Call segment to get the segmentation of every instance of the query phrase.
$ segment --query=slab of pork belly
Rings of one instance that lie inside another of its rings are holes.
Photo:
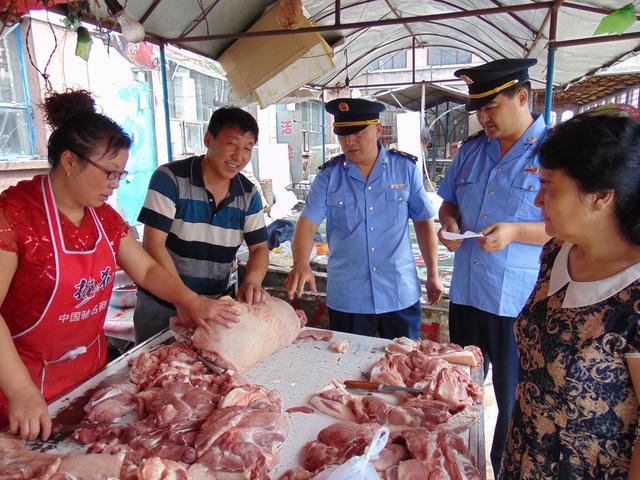
[[[199,327],[193,331],[180,324],[177,319],[172,319],[171,327],[177,338],[181,339],[186,337],[201,354],[223,368],[231,369],[244,374],[265,358],[290,344],[296,339],[301,327],[301,319],[287,302],[272,296],[266,304],[252,305],[237,302],[229,297],[222,297],[221,301],[232,303],[239,313],[238,323],[229,328],[213,322],[209,324],[212,334]]]

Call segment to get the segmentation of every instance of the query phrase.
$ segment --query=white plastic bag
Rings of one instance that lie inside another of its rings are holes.
[[[383,425],[376,433],[372,439],[371,443],[365,451],[363,456],[354,456],[344,463],[321,472],[312,479],[316,480],[379,480],[379,475],[369,461],[378,459],[380,453],[386,445],[389,438],[389,428]]]

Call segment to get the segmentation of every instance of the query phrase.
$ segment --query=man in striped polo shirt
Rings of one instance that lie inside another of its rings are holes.
[[[262,202],[257,187],[240,172],[250,161],[253,147],[258,138],[258,125],[250,114],[238,108],[221,108],[212,114],[204,140],[207,151],[205,155],[192,157],[160,166],[152,176],[146,198],[138,220],[144,224],[144,249],[170,272],[180,277],[187,287],[199,294],[218,297],[231,292],[235,281],[233,269],[238,248],[245,240],[250,251],[245,278],[238,291],[238,300],[253,304],[266,302],[270,295],[260,286],[268,268],[268,249]],[[173,306],[139,288],[134,317],[136,342],[140,343],[168,326],[169,318],[177,313]],[[219,301],[220,311],[215,321],[229,327],[236,320],[237,311]]]

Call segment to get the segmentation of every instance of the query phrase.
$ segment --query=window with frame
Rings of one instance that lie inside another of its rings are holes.
[[[229,92],[229,85],[226,80],[212,76],[207,75],[185,67],[173,61],[169,61],[168,101],[171,120],[171,128],[172,144],[176,155],[181,156],[202,153],[205,147],[202,140],[212,113],[217,109],[227,104]]]
[[[33,120],[33,114],[26,82],[26,72],[23,61],[20,28],[16,28],[0,38],[0,160],[11,160],[28,158],[35,156],[35,142]]]
[[[471,53],[461,50],[453,48],[433,47],[429,47],[427,50],[427,62],[429,66],[458,65],[471,63],[472,59]]]
[[[402,69],[407,68],[406,51],[402,51],[393,55],[382,58],[375,61],[371,64],[368,70],[369,72],[383,70],[391,70]]]
[[[324,112],[321,102],[314,100],[307,101],[296,104],[296,109],[299,109],[300,113],[301,131],[309,131],[308,135],[309,147],[320,145],[323,143],[322,138],[322,116]],[[325,138],[325,142],[327,142],[329,138]],[[328,127],[325,132],[326,134],[328,131]]]

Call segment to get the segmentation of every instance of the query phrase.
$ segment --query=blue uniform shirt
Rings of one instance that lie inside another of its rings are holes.
[[[424,221],[434,217],[436,212],[427,196],[414,158],[406,154],[387,150],[379,144],[379,154],[367,181],[353,162],[343,155],[335,158],[318,174],[311,187],[302,216],[319,225],[327,217],[326,229],[329,246],[327,304],[331,309],[351,313],[385,313],[407,308],[419,300],[421,292],[410,241],[408,220]]]
[[[541,115],[532,124],[506,154],[501,159],[498,140],[488,139],[483,132],[469,139],[463,144],[439,188],[438,193],[444,200],[457,206],[461,216],[460,232],[469,230],[479,232],[484,228],[497,222],[543,222],[541,211],[533,202],[540,186],[538,174],[539,158],[534,154],[537,144],[544,136],[547,128]],[[452,302],[477,308],[500,316],[515,317],[519,314],[532,290],[538,275],[541,246],[513,242],[500,252],[486,253],[480,247],[476,239],[463,240],[459,250],[455,254],[453,275],[449,295]]]

